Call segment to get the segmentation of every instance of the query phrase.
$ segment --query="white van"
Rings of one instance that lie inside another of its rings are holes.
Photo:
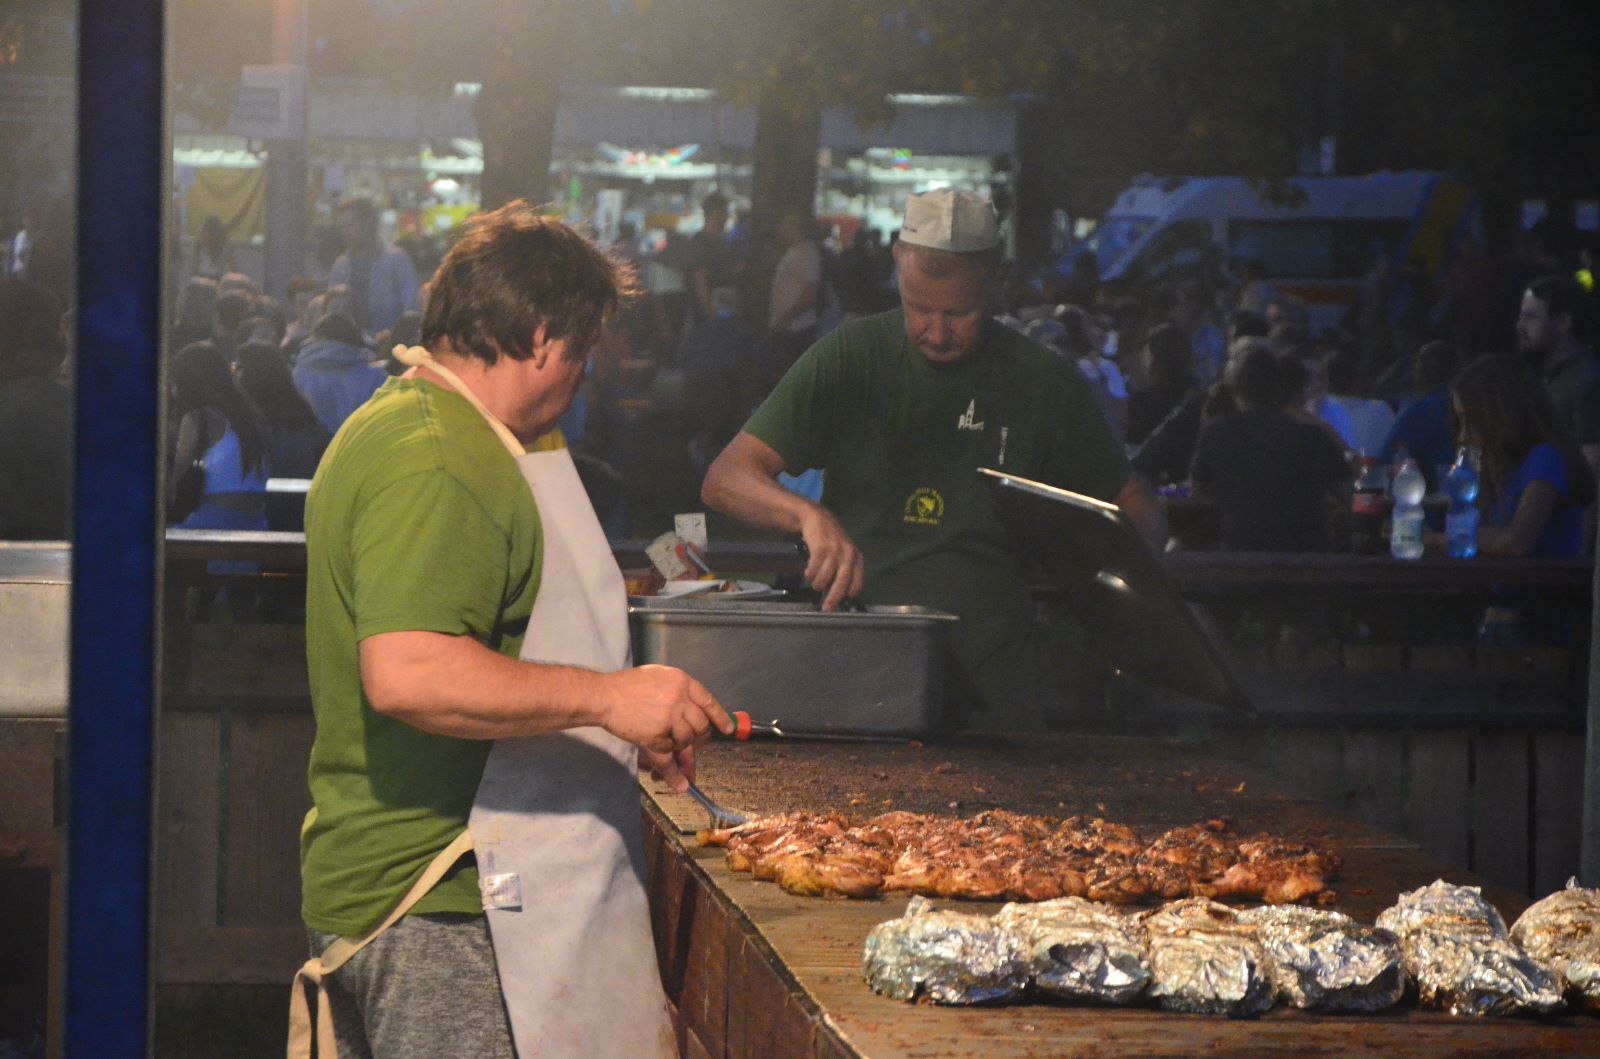
[[[1260,262],[1277,292],[1294,295],[1309,304],[1314,332],[1336,324],[1357,301],[1361,279],[1380,249],[1387,251],[1394,269],[1417,257],[1437,276],[1445,268],[1450,247],[1463,238],[1483,235],[1477,196],[1469,185],[1440,172],[1379,172],[1361,177],[1296,178],[1282,182],[1275,195],[1263,184],[1240,177],[1141,177],[1121,193],[1103,219],[1063,260],[1063,273],[1093,267],[1101,280],[1156,284],[1204,272],[1207,257],[1236,279],[1244,262]]]

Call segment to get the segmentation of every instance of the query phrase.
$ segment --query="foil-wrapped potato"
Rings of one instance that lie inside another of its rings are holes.
[[[1600,1009],[1600,889],[1579,887],[1574,878],[1562,889],[1533,904],[1517,920],[1510,930],[1511,938],[1538,962],[1560,977],[1564,990],[1577,1003],[1588,1009]]]

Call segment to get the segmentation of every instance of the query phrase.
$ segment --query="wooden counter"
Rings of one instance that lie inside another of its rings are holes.
[[[1391,1056],[1522,1054],[1600,1054],[1600,1017],[1570,1014],[1543,1020],[1474,1020],[1419,1010],[1410,1002],[1380,1016],[1318,1016],[1276,1007],[1261,1019],[1239,1021],[1137,1008],[1097,1008],[1042,1002],[991,1008],[950,1008],[893,1001],[873,994],[860,977],[861,944],[873,925],[903,912],[905,896],[858,902],[800,898],[725,868],[722,850],[697,848],[689,831],[703,824],[705,813],[686,797],[651,791],[646,801],[648,861],[656,938],[667,991],[676,1006],[685,1056],[981,1056],[1243,1054],[1345,1055],[1382,1052]],[[1061,815],[1091,811],[1150,832],[1222,812],[1246,829],[1265,828],[1328,840],[1346,857],[1335,906],[1368,922],[1399,893],[1439,878],[1477,884],[1475,876],[1443,867],[1403,839],[1267,790],[1255,776],[1183,748],[1144,740],[1053,737],[958,746],[827,744],[717,744],[701,755],[700,785],[725,805],[758,812],[799,806],[869,813],[888,808],[968,814],[993,806]],[[1503,889],[1485,889],[1509,921],[1526,906],[1526,898]]]

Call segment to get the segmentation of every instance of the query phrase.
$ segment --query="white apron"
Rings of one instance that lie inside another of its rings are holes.
[[[656,1057],[677,1055],[666,997],[661,987],[646,895],[637,747],[599,728],[591,727],[495,742],[485,768],[469,820],[501,981],[519,1057]],[[566,448],[526,453],[516,461],[534,493],[543,528],[542,576],[520,657],[527,661],[574,665],[609,673],[632,664],[624,581]]]
[[[440,857],[390,916],[363,939],[344,939],[300,971],[292,1010],[290,1056],[309,1054],[311,1030],[302,981],[315,985],[400,916],[466,848],[474,848],[504,998],[519,1059],[538,1057],[676,1057],[678,1053],[657,964],[647,902],[636,747],[597,727],[494,742],[468,821],[468,832]],[[543,536],[542,573],[520,658],[612,672],[632,665],[624,581],[566,448],[526,453],[507,428],[490,414],[460,380],[417,347],[396,353],[407,363],[427,363],[482,413],[515,458],[538,506]],[[325,995],[319,987],[317,1038],[326,1056],[334,1054]]]

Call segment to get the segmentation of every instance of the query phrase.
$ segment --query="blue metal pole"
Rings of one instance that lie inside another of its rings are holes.
[[[157,611],[159,411],[163,187],[163,6],[160,0],[84,0],[79,4],[75,470],[69,747],[65,1041],[68,1056],[144,1056],[149,1040],[152,770]]]

